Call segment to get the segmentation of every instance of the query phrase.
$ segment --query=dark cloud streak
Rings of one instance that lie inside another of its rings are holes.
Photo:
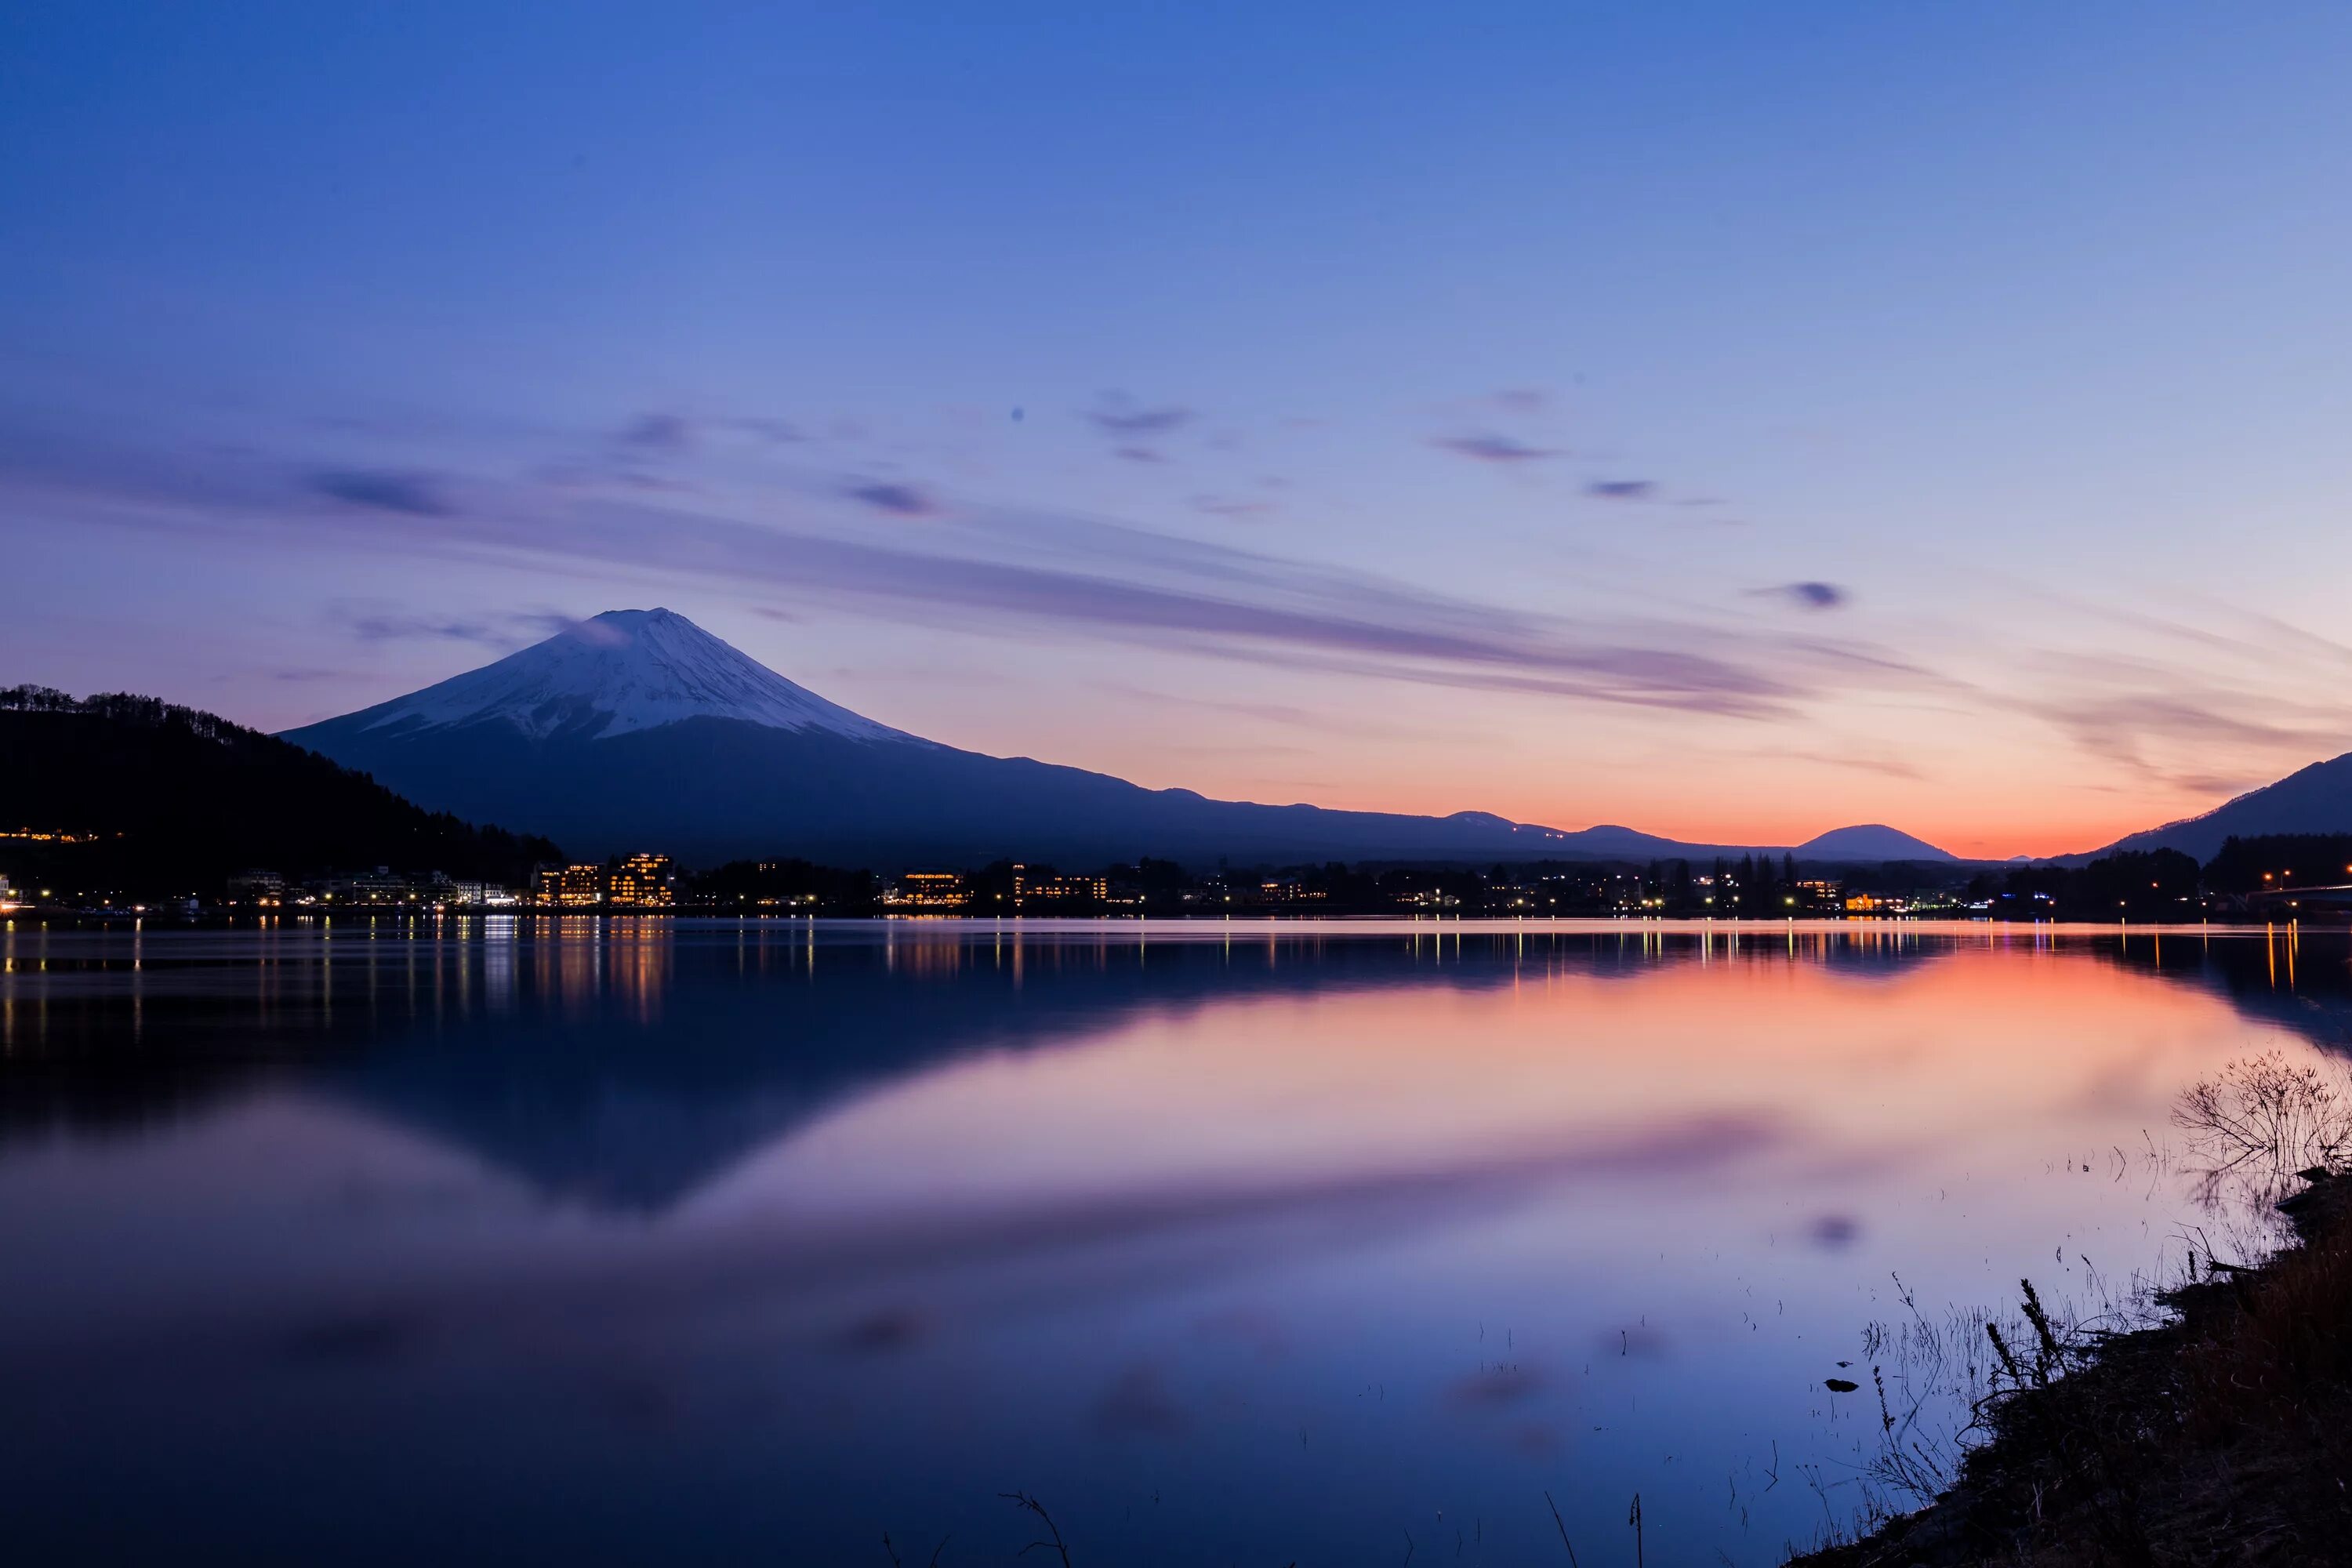
[[[623,445],[642,450],[664,453],[681,453],[693,445],[693,430],[688,420],[676,415],[662,413],[648,413],[638,417],[624,429],[619,438]]]
[[[431,476],[412,472],[352,469],[320,470],[309,476],[307,484],[313,492],[347,504],[418,517],[443,517],[454,510]]]
[[[1801,608],[1810,611],[1823,611],[1841,607],[1849,602],[1851,596],[1848,591],[1838,584],[1818,580],[1805,580],[1754,590],[1756,594],[1780,597]]]
[[[902,517],[919,518],[936,516],[940,509],[927,494],[916,487],[901,483],[877,481],[852,485],[844,491],[846,496],[877,510]]]
[[[1433,437],[1430,445],[1479,461],[1500,464],[1516,464],[1551,458],[1566,455],[1562,449],[1533,446],[1508,436],[1487,433]]]
[[[1064,630],[1254,662],[1391,679],[1754,719],[1794,717],[1806,702],[1852,686],[1916,690],[1936,678],[1863,643],[1794,637],[1699,616],[1647,621],[1574,618],[1441,595],[1417,586],[1139,528],[1066,517],[942,509],[924,491],[901,482],[851,480],[840,493],[893,517],[940,517],[917,537],[856,534],[675,506],[571,497],[546,484],[467,484],[468,510],[457,516],[428,482],[412,475],[371,474],[337,499],[362,497],[341,513],[226,504],[248,458],[165,482],[134,461],[110,485],[102,465],[27,476],[54,497],[63,479],[89,500],[88,515],[133,525],[247,534],[298,526],[313,544],[331,542],[320,524],[340,522],[352,544],[372,550],[632,574],[690,574],[786,603],[859,600],[874,613],[932,624],[948,617],[990,630]],[[457,619],[426,622],[381,617],[352,628],[361,637],[436,636],[495,644],[502,629]]]
[[[1910,680],[1905,667],[1864,650],[1822,655],[1664,626],[1639,640],[1551,617],[1524,616],[1370,580],[1340,577],[1286,561],[1112,526],[1051,522],[957,530],[947,542],[1057,556],[1050,562],[978,558],[706,516],[614,506],[583,509],[562,531],[564,554],[625,568],[699,572],[740,584],[903,606],[1077,628],[1224,657],[1465,688],[1517,691],[1749,718],[1785,716],[1818,690],[1823,666],[1877,683]],[[470,530],[467,543],[500,546],[546,539],[543,530],[523,524],[511,540]]]
[[[1191,423],[1195,416],[1192,410],[1180,406],[1132,407],[1121,399],[1106,399],[1103,405],[1088,412],[1085,416],[1104,435],[1127,439],[1169,434]]]
[[[572,628],[579,624],[572,616],[552,612],[528,612],[490,618],[463,618],[371,611],[342,605],[332,612],[348,634],[360,641],[371,643],[412,640],[447,640],[507,650]]]

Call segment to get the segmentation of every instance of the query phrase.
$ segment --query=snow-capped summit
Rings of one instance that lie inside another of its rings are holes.
[[[784,731],[816,731],[858,740],[911,742],[917,739],[839,707],[777,674],[674,611],[660,609],[607,611],[498,661],[339,721],[352,731],[411,733],[484,723],[506,723],[534,741],[562,733],[592,741],[631,733],[698,717],[731,718]]]

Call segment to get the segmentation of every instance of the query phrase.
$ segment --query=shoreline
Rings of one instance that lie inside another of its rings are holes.
[[[2074,1564],[2322,1564],[2352,1563],[2352,1172],[2315,1168],[2298,1173],[2306,1185],[2276,1205],[2294,1228],[2294,1239],[2263,1265],[2241,1267],[2207,1258],[2204,1277],[2156,1297],[2173,1315],[2166,1321],[2066,1344],[2042,1327],[2039,1344],[1993,1345],[2011,1381],[1978,1407],[1990,1437],[1962,1456],[1955,1485],[1923,1509],[1883,1521],[1865,1535],[1792,1555],[1787,1568],[1954,1568]]]
[[[2184,936],[2304,932],[2321,935],[2352,931],[2352,919],[2150,921],[2013,920],[1999,917],[1899,914],[1825,914],[1775,917],[1341,911],[1316,912],[1254,909],[1197,912],[1076,913],[1034,912],[969,914],[950,911],[803,912],[667,906],[605,906],[580,907],[373,904],[188,913],[166,908],[81,907],[55,904],[0,905],[0,919],[131,923],[215,930],[338,919],[418,921],[499,919],[541,921],[634,921],[799,924],[903,924],[952,926],[1125,926],[1139,924],[1431,925],[1500,931],[1572,927],[1698,933],[1818,933],[1829,931],[1890,929],[1934,932]]]

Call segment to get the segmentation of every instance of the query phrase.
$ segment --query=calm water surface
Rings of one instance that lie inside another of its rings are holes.
[[[1859,1506],[1878,1405],[1823,1389],[1909,1288],[1925,1312],[2013,1301],[2019,1278],[2091,1304],[2223,1220],[2194,1205],[2167,1116],[2179,1089],[2235,1056],[2338,1051],[2351,1016],[2345,935],[1843,926],[1696,930],[1614,924],[1039,925],[462,921],[369,924],[220,932],[8,928],[0,942],[0,1527],[16,1560],[886,1563],[884,1531],[910,1563],[1005,1563],[1037,1532],[997,1494],[1024,1489],[1047,1503],[1080,1564],[1562,1561],[1547,1489],[1587,1563],[1629,1560],[1628,1500],[1642,1494],[1649,1562],[1764,1563]]]

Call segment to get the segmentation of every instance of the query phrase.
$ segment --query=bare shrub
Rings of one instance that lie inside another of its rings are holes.
[[[2200,1200],[2211,1208],[2234,1199],[2265,1208],[2292,1189],[2297,1173],[2313,1166],[2340,1171],[2352,1160],[2352,1073],[2340,1064],[2294,1063],[2273,1049],[2260,1056],[2237,1059],[2181,1093],[2172,1113],[2173,1123],[2188,1133],[2208,1163],[2200,1173]]]

